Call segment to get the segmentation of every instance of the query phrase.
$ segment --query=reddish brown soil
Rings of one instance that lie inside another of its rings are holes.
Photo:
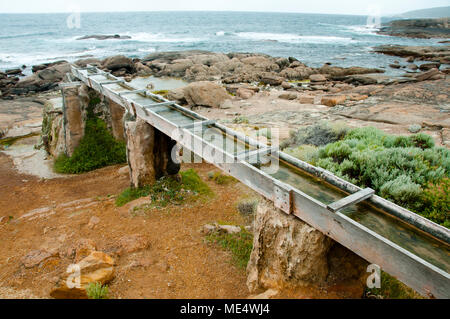
[[[128,176],[118,174],[119,166],[109,167],[78,176],[49,180],[40,180],[32,176],[20,175],[13,169],[11,159],[0,153],[0,216],[12,216],[10,222],[0,224],[0,288],[0,298],[16,297],[11,291],[16,291],[18,296],[49,298],[50,291],[66,268],[73,261],[67,255],[68,250],[81,239],[89,239],[95,242],[99,251],[111,252],[120,237],[136,234],[147,236],[151,246],[145,250],[116,257],[115,278],[109,285],[111,298],[245,298],[249,295],[246,285],[245,271],[234,266],[228,253],[205,242],[199,228],[208,222],[225,221],[240,224],[244,222],[235,207],[236,202],[250,190],[239,184],[220,186],[208,181],[215,194],[212,199],[186,203],[181,206],[170,206],[163,210],[152,209],[138,216],[115,206],[113,194],[118,194],[128,186]],[[50,259],[31,269],[25,269],[22,259],[29,251],[43,249],[58,252],[59,256]],[[31,211],[48,206],[52,214],[43,214],[34,219],[19,217]],[[182,169],[193,167],[206,182],[206,174],[215,168],[208,165],[188,165]],[[81,199],[92,199],[88,204],[75,204],[63,209],[59,205]],[[92,216],[97,216],[100,221],[93,229],[87,225]]]

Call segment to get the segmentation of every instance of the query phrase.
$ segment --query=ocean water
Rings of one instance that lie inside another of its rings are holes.
[[[71,61],[82,58],[91,57],[102,58],[117,54],[141,58],[153,52],[162,51],[199,49],[225,53],[232,52],[253,52],[285,57],[292,56],[313,67],[318,67],[327,62],[340,66],[386,67],[397,58],[372,53],[372,46],[385,44],[420,45],[436,45],[439,40],[410,39],[377,35],[373,27],[367,27],[367,16],[272,13],[216,12],[128,12],[126,13],[81,13],[79,28],[66,22],[70,14],[0,14],[0,69],[31,65],[64,59]],[[75,40],[80,37],[94,34],[117,34],[129,36],[132,39],[116,40]],[[388,73],[403,72],[387,68]],[[29,66],[25,72],[31,73]]]

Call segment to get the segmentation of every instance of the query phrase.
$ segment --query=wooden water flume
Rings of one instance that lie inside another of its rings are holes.
[[[275,147],[266,145],[211,120],[147,90],[132,87],[120,79],[89,64],[85,69],[72,66],[72,75],[78,82],[64,83],[62,87],[84,84],[123,107],[131,117],[140,118],[160,131],[176,140],[178,144],[229,174],[273,202],[276,207],[288,214],[292,214],[333,239],[368,261],[378,265],[385,271],[425,296],[433,296],[437,298],[450,298],[450,234],[449,230],[390,202],[374,194],[373,190],[360,188],[337,177],[327,171],[310,165],[281,152]],[[325,191],[329,190],[335,200],[329,203],[323,203],[314,193],[307,194],[299,188],[307,182],[320,184]],[[287,173],[280,177],[275,173],[267,172],[264,167],[254,164],[253,159],[264,157],[274,161]],[[200,129],[214,130],[234,143],[231,148],[205,139]],[[415,246],[402,238],[415,239]],[[371,221],[364,223],[357,221],[356,215],[365,217],[359,221]],[[382,227],[381,221],[388,227]]]

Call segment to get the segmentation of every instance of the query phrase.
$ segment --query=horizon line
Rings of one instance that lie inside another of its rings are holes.
[[[120,11],[80,11],[79,13],[83,14],[100,13],[142,13],[165,12],[224,12],[247,13],[272,13],[295,14],[302,14],[325,15],[330,15],[353,16],[369,16],[369,14],[342,13],[323,13],[311,12],[273,11],[262,11],[240,10],[147,10],[143,11],[129,10],[124,10]],[[70,14],[78,11],[59,11],[57,12],[0,12],[0,14],[62,14]],[[384,14],[380,17],[389,17],[402,14],[394,14]]]

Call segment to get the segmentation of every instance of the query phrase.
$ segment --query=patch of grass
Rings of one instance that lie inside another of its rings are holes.
[[[109,291],[108,286],[104,286],[100,283],[96,282],[98,283],[90,283],[88,287],[86,288],[86,292],[88,296],[89,299],[108,299],[109,297],[108,298]]]
[[[232,183],[236,183],[237,181],[234,177],[227,175],[225,175],[220,172],[212,172],[208,173],[208,178],[216,183],[216,184],[221,185],[228,185]]]
[[[257,208],[258,202],[257,200],[243,200],[237,204],[237,209],[240,214],[246,217],[254,214],[255,213]]]
[[[250,255],[253,247],[253,235],[244,229],[240,233],[236,234],[230,234],[218,232],[206,236],[206,241],[210,243],[214,243],[218,245],[224,249],[231,252],[233,261],[240,269],[245,269],[250,259]]]
[[[70,174],[78,174],[90,171],[107,166],[126,162],[126,146],[124,142],[116,141],[112,135],[108,130],[105,122],[98,118],[89,118],[86,122],[85,134],[80,143],[70,158],[64,154],[60,155],[55,161],[54,167],[56,172]]]
[[[423,299],[423,297],[416,292],[399,281],[395,278],[384,272],[381,272],[381,288],[366,289],[365,296],[371,296],[369,295],[381,297],[384,299]]]
[[[192,169],[188,170],[180,173],[181,177],[181,183],[175,177],[171,176],[161,178],[153,185],[137,189],[135,188],[128,188],[117,197],[116,204],[119,207],[123,206],[127,203],[142,197],[151,196],[151,207],[162,208],[166,207],[170,204],[179,205],[187,199],[197,199],[202,196],[206,196],[208,197],[214,194],[207,184],[203,182],[197,173]]]

